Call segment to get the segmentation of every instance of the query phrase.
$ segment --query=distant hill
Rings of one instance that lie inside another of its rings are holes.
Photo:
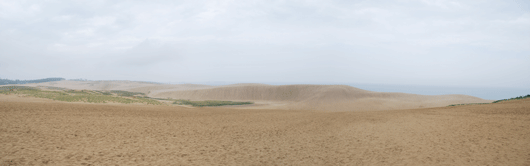
[[[489,103],[494,101],[465,95],[421,95],[404,93],[388,92],[375,92],[361,89],[345,85],[277,85],[255,84],[237,84],[218,86],[214,86],[190,84],[180,84],[176,85],[162,84],[155,84],[142,82],[128,81],[79,81],[63,80],[58,82],[48,83],[44,83],[25,85],[34,87],[41,86],[50,86],[61,88],[83,90],[81,89],[110,91],[115,90],[145,93],[148,97],[165,99],[166,98],[179,99],[193,101],[201,101],[212,100],[242,102],[250,101],[256,103],[253,105],[242,106],[240,107],[275,109],[303,110],[336,112],[351,111],[375,111],[408,109],[438,107],[444,107],[455,104],[478,103]]]
[[[160,91],[151,95],[153,97],[162,98],[185,99],[195,101],[213,100],[232,101],[249,101],[267,103],[276,103],[274,105],[278,105],[276,108],[299,110],[338,111],[366,111],[407,109],[437,107],[444,107],[452,104],[475,103],[488,103],[493,101],[465,95],[422,95],[402,93],[382,92],[373,92],[345,85],[276,85],[254,84],[239,84],[198,89],[182,90],[175,90],[169,89],[165,91]],[[131,91],[140,90],[139,88],[131,89]]]
[[[66,80],[63,78],[43,78],[45,79],[28,80],[18,80],[0,79],[0,85],[15,84],[20,84],[37,83],[50,82],[55,81],[59,81]]]

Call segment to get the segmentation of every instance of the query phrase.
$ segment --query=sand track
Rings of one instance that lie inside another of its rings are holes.
[[[182,107],[162,106],[87,104],[52,102],[33,102],[29,100],[10,101],[0,100],[0,165],[199,165],[530,165],[530,99],[495,104],[392,111],[326,112],[277,110],[216,108],[198,108],[190,109]]]

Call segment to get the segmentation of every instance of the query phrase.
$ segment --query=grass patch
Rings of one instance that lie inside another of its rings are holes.
[[[1,86],[0,88],[0,92],[3,91],[11,91],[26,90],[36,90],[39,88],[24,86]]]
[[[145,96],[145,94],[140,92],[132,92],[117,90],[111,90],[110,93],[113,93],[118,95],[119,96],[131,96],[140,95]]]
[[[63,91],[71,94],[75,94],[86,95],[91,94],[93,93],[89,93],[92,91],[84,90],[67,90]]]
[[[196,107],[215,106],[234,105],[240,105],[253,104],[253,102],[242,102],[224,101],[219,101],[213,100],[199,101],[181,100],[177,100],[172,104],[185,105],[191,105]]]
[[[468,103],[464,104],[453,104],[448,106],[455,106],[470,105],[478,105],[489,104],[491,103]]]
[[[525,96],[514,97],[516,98],[505,99],[499,100],[493,102],[491,103],[496,103],[504,101],[517,100],[523,99],[530,98],[530,94],[529,94]]]
[[[113,94],[107,91],[94,91],[96,92],[103,95],[113,95]]]
[[[162,103],[154,99],[137,97],[133,96],[132,98],[124,97],[122,96],[127,96],[130,94],[142,94],[134,92],[124,93],[127,91],[119,91],[118,96],[113,96],[113,94],[109,92],[105,92],[85,90],[75,90],[53,91],[45,91],[35,88],[31,87],[15,86],[11,86],[7,87],[0,87],[0,94],[19,94],[41,98],[45,98],[59,101],[74,102],[102,103],[112,102],[117,103],[131,104],[132,103],[140,103],[156,105],[161,105]]]
[[[68,90],[65,88],[56,87],[50,86],[46,86],[48,87],[44,87],[44,88],[52,90]]]
[[[497,100],[492,102],[493,103],[497,103],[505,101],[516,100],[524,99],[529,98],[530,98],[530,94],[525,96],[520,96],[508,99]],[[465,104],[458,104],[448,105],[450,106],[454,106],[469,105],[477,105],[488,104],[492,104],[490,103],[469,103]]]

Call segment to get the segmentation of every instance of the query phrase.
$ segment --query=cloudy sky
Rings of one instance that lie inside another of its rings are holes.
[[[200,1],[108,1],[0,0],[0,78],[19,79],[36,79],[48,77],[81,78],[93,80],[128,80],[170,82],[198,82],[217,81],[240,82],[288,82],[311,83],[334,82],[415,85],[500,87],[530,87],[530,0],[501,1],[474,0],[464,1],[435,0],[357,1],[350,0],[340,1],[325,0],[291,1]]]

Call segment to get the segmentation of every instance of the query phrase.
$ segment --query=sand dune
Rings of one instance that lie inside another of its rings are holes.
[[[27,84],[24,86],[50,86],[72,89],[109,90],[123,90],[144,93],[151,97],[198,100],[219,100],[242,101],[252,101],[257,104],[239,108],[257,108],[280,109],[308,110],[329,111],[354,111],[377,110],[391,110],[421,108],[437,107],[441,107],[453,104],[472,103],[482,103],[493,102],[490,100],[486,100],[471,96],[461,95],[439,95],[435,96],[400,93],[373,92],[344,85],[282,85],[278,86],[262,84],[237,84],[221,86],[214,86],[191,84],[170,85],[128,81],[59,81],[55,82],[32,84]]]
[[[276,108],[287,109],[312,110],[331,111],[349,111],[372,110],[389,110],[419,108],[447,106],[451,104],[472,103],[482,103],[491,102],[491,100],[486,100],[471,96],[461,95],[439,95],[435,96],[397,93],[372,92],[344,85],[283,85],[279,86],[265,85],[239,85],[241,86],[220,87],[205,89],[177,91],[169,91],[156,94],[155,97],[169,97],[179,99],[202,100],[222,100],[245,101],[266,101],[281,102],[288,103]]]
[[[192,90],[201,89],[205,89],[214,88],[214,86],[205,85],[191,84],[180,84],[178,85],[156,85],[146,86],[142,87],[125,89],[125,90],[133,92],[139,92],[147,94],[149,96],[158,96],[156,95],[163,92],[174,91]]]
[[[271,110],[255,109],[251,110],[224,108],[188,108],[173,106],[119,105],[52,102],[32,102],[30,98],[6,101],[0,96],[0,165],[530,165],[530,99],[504,102],[493,104],[406,110],[384,111],[328,112],[315,111]]]

